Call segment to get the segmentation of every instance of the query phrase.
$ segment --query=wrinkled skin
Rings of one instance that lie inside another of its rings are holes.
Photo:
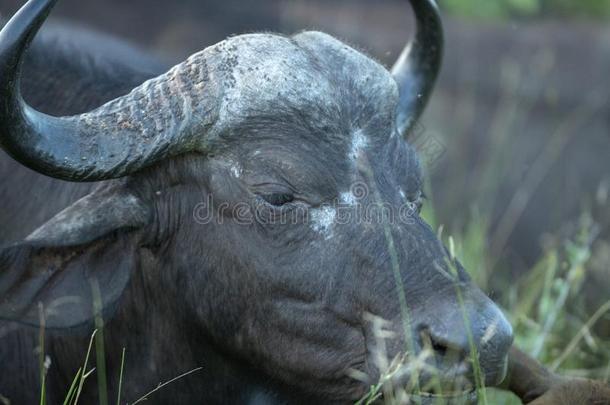
[[[433,232],[417,215],[422,178],[415,151],[392,129],[397,95],[395,84],[385,69],[321,33],[304,33],[289,40],[278,37],[274,45],[290,46],[301,55],[301,66],[334,102],[325,105],[315,91],[262,101],[235,122],[230,133],[222,134],[213,155],[190,154],[171,159],[124,179],[80,187],[57,181],[52,188],[71,203],[79,196],[90,195],[69,207],[67,213],[46,221],[59,210],[55,201],[40,209],[35,219],[22,219],[29,238],[0,251],[0,289],[13,274],[29,274],[23,283],[43,283],[39,298],[48,305],[69,293],[82,299],[81,305],[60,307],[57,314],[48,313],[47,325],[62,327],[80,318],[70,332],[48,331],[46,351],[52,359],[47,381],[49,403],[60,402],[84,355],[91,330],[88,280],[98,280],[106,322],[104,333],[110,397],[115,396],[121,348],[127,349],[123,399],[131,402],[159,383],[198,366],[204,368],[155,394],[151,399],[159,403],[212,403],[351,402],[363,395],[368,386],[346,374],[352,368],[368,374],[372,383],[378,377],[373,354],[376,348],[368,313],[387,319],[396,337],[387,341],[389,358],[404,350],[408,342],[403,332],[399,285],[403,286],[413,334],[412,349],[418,354],[428,341],[434,351],[428,362],[440,369],[441,391],[452,390],[455,381],[472,385],[472,371],[465,359],[470,351],[457,293],[469,318],[486,385],[495,385],[503,379],[505,358],[512,340],[511,329],[497,307],[473,284],[458,263],[453,264]],[[5,321],[0,352],[0,380],[0,393],[19,404],[37,400],[37,330]],[[358,201],[365,208],[381,201],[394,208],[411,202],[409,221],[365,224],[326,222],[331,202],[342,202],[347,213],[358,209],[350,203],[353,184],[365,185],[370,194]],[[23,306],[21,321],[36,324],[35,302],[9,284],[10,302]],[[269,225],[265,220],[287,216],[295,212],[306,213],[293,223]],[[38,176],[3,161],[13,178],[30,179]],[[358,83],[336,71],[355,60],[347,69],[372,82]],[[85,386],[82,403],[96,403],[97,390],[91,385]],[[55,271],[57,283],[41,280],[40,268]],[[271,35],[248,37],[254,45],[265,46]],[[23,198],[16,183],[9,192],[1,191],[12,200]],[[267,81],[260,90],[263,94],[277,84]],[[289,86],[297,79],[279,72]],[[247,61],[253,68],[259,62],[254,54]],[[425,386],[430,376],[423,372],[419,382]],[[243,224],[257,212],[260,220]],[[202,221],[201,202],[209,216]],[[18,229],[7,241],[20,238]],[[293,200],[280,205],[287,193]],[[21,209],[10,214],[27,217]],[[247,100],[257,94],[239,94]]]

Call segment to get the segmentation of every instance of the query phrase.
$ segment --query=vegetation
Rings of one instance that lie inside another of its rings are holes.
[[[610,2],[597,0],[484,0],[439,0],[442,6],[447,10],[456,14],[469,17],[481,19],[499,19],[513,17],[538,17],[543,16],[548,17],[552,16],[562,18],[585,17],[601,18],[610,17]]]

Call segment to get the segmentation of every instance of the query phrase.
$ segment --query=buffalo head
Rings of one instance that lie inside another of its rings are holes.
[[[387,369],[387,361],[400,356],[407,364],[395,376],[395,384],[420,395],[462,395],[477,383],[491,385],[501,382],[513,332],[499,309],[476,286],[419,215],[422,202],[422,171],[416,151],[405,139],[424,108],[439,69],[442,51],[442,28],[433,0],[410,0],[417,17],[417,34],[390,72],[370,58],[326,34],[306,31],[291,37],[269,34],[239,35],[208,48],[125,95],[87,113],[66,117],[51,117],[29,107],[20,96],[19,79],[24,52],[56,1],[30,0],[0,33],[0,145],[16,160],[42,174],[70,181],[101,181],[94,192],[65,209],[19,244],[5,248],[0,257],[0,317],[36,324],[39,319],[39,303],[44,304],[47,326],[61,329],[90,321],[92,301],[134,323],[141,322],[144,314],[126,310],[125,289],[130,283],[148,291],[149,317],[164,305],[175,312],[176,326],[188,321],[188,332],[205,336],[226,352],[283,383],[330,400],[357,400]]]

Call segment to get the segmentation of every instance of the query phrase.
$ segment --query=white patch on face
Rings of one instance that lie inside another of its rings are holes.
[[[356,204],[356,198],[351,191],[347,191],[340,194],[340,198],[342,203],[346,205],[352,206]]]
[[[233,176],[237,178],[240,178],[242,173],[242,169],[239,163],[235,163],[233,164],[232,164],[230,169]]]
[[[367,139],[362,132],[363,131],[357,130],[354,134],[349,155],[349,158],[354,161],[357,159],[362,150],[366,147],[368,143]]]
[[[401,187],[399,190],[399,193],[403,199],[406,199],[406,195],[403,189]]]
[[[497,331],[498,321],[499,323],[498,319],[494,319],[494,320],[487,328],[481,340],[481,343],[485,345],[486,344],[494,337]]]
[[[315,231],[324,235],[326,240],[332,237],[332,230],[331,228],[335,220],[336,216],[336,208],[328,206],[323,207],[317,208],[310,211],[311,213],[310,217],[312,229]]]

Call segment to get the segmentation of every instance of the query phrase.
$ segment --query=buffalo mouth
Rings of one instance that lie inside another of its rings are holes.
[[[437,363],[435,355],[424,351],[414,358],[405,354],[396,357],[381,371],[378,364],[374,364],[369,352],[369,357],[365,366],[368,373],[362,373],[369,378],[361,380],[370,388],[367,400],[376,399],[371,403],[378,404],[390,403],[437,404],[449,405],[458,404],[476,404],[478,400],[478,392],[475,385],[472,367],[469,362],[464,360],[446,363],[441,362]],[[377,391],[376,395],[370,395],[374,386]]]
[[[476,404],[478,400],[477,390],[472,380],[472,374],[467,372],[455,373],[450,372],[463,367],[458,366],[447,373],[440,371],[435,375],[425,373],[415,376],[415,382],[419,388],[414,388],[412,375],[407,373],[400,375],[377,375],[378,384],[372,384],[370,378],[368,382],[369,392],[362,403],[367,403],[373,398],[377,398],[371,403],[378,404],[391,403],[436,404],[450,405],[457,404]],[[376,387],[376,393],[370,394],[375,391],[372,387]]]

